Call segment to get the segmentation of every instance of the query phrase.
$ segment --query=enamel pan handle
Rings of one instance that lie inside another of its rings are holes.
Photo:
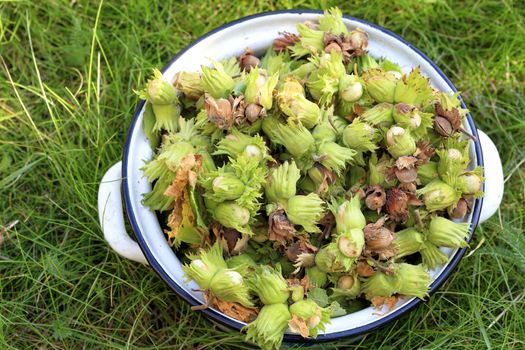
[[[479,223],[482,223],[487,220],[496,213],[502,200],[504,189],[504,180],[501,160],[497,149],[492,140],[482,131],[478,129],[478,135],[482,150],[484,167],[485,187],[484,191],[485,193]]]
[[[122,201],[121,187],[122,179],[122,162],[118,162],[108,169],[103,178],[100,185],[98,195],[98,202],[99,220],[105,239],[114,251],[126,258],[147,265],[148,263],[142,251],[137,243],[130,237],[125,228]],[[503,196],[504,184],[503,174],[501,160],[498,152],[492,140],[482,131],[478,129],[479,140],[481,144],[485,169],[485,192],[484,201],[480,217],[480,223],[489,219],[498,209]]]
[[[123,210],[121,189],[122,177],[122,162],[120,161],[107,170],[101,182],[98,193],[98,206],[99,220],[105,239],[114,251],[126,258],[144,264],[149,265],[137,242],[134,241],[126,231]]]

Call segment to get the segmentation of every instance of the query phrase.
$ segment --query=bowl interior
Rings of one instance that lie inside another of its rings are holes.
[[[128,212],[138,239],[152,265],[170,285],[192,302],[203,302],[201,292],[194,292],[198,287],[193,281],[185,284],[180,262],[167,243],[156,216],[148,208],[141,205],[142,194],[150,191],[151,187],[140,170],[146,160],[152,159],[153,154],[142,128],[143,105],[141,104],[129,132],[124,160],[125,189]],[[198,71],[201,65],[210,65],[209,59],[217,60],[241,54],[247,46],[258,52],[263,52],[282,31],[296,33],[295,24],[308,20],[316,20],[320,13],[304,12],[284,12],[263,14],[231,23],[209,34],[178,55],[164,70],[164,78],[173,82],[176,73],[183,70]],[[349,29],[360,27],[369,34],[369,53],[376,57],[383,56],[399,64],[405,72],[409,72],[412,68],[420,66],[423,74],[430,78],[432,85],[443,91],[453,91],[453,88],[428,59],[418,53],[415,48],[379,28],[352,18],[344,18]],[[414,304],[413,299],[401,299],[391,311],[383,310],[379,311],[369,308],[333,320],[326,330],[327,335],[371,326],[395,313],[400,313]],[[229,324],[235,327],[243,327],[243,323],[211,310],[211,316],[230,320]],[[435,282],[446,269],[446,265],[429,272]],[[474,143],[471,142],[471,152],[472,166],[478,164]],[[451,259],[458,250],[441,248]],[[471,130],[469,123],[465,123],[465,129]],[[472,221],[472,214],[464,220]]]

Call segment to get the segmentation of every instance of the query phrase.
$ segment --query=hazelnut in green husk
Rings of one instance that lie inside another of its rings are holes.
[[[284,76],[290,72],[292,62],[290,60],[288,53],[278,53],[270,47],[269,47],[264,55],[261,57],[259,66],[264,69],[265,69],[268,75],[279,74],[279,76]]]
[[[330,107],[321,109],[321,114],[320,119],[318,123],[312,131],[312,134],[317,142],[336,142],[339,138],[340,135],[348,123],[346,119],[334,115],[334,107],[332,106]]]
[[[319,54],[323,52],[324,48],[324,37],[325,33],[323,31],[310,28],[307,24],[299,23],[297,26],[297,30],[299,34],[299,42],[295,43],[295,45],[290,48],[293,57],[300,57],[312,54]]]
[[[151,103],[155,118],[155,123],[153,127],[153,131],[159,131],[163,129],[170,132],[176,132],[178,128],[178,120],[181,110],[176,88],[168,82],[164,80],[162,74],[158,69],[153,69],[153,78],[148,81],[146,88],[138,93],[140,98],[146,100]]]
[[[290,294],[288,290],[288,286],[282,275],[280,267],[276,269],[269,266],[261,265],[252,273],[247,278],[247,283],[251,291],[253,291],[264,305],[285,303],[287,301]]]
[[[439,246],[449,247],[453,248],[460,247],[464,247],[468,245],[467,239],[469,238],[470,234],[469,229],[471,224],[467,223],[456,223],[448,219],[434,215],[430,221],[427,238],[431,242]]]
[[[339,78],[339,98],[347,102],[355,102],[359,100],[363,96],[364,88],[364,83],[361,79],[354,75],[350,75],[346,74]]]
[[[249,225],[250,219],[250,211],[245,208],[240,206],[234,202],[228,201],[224,202],[219,204],[214,208],[212,212],[213,218],[221,224],[226,227],[234,228],[240,232],[250,235],[253,234]]]
[[[438,179],[435,179],[422,188],[417,190],[417,194],[422,196],[422,199],[426,207],[429,211],[433,211],[442,210],[452,206],[455,206],[460,198],[461,193],[446,183]]]
[[[343,18],[342,13],[340,9],[336,7],[333,7],[328,10],[324,10],[323,16],[318,17],[319,26],[319,30],[331,33],[332,35],[348,34],[348,30],[342,18]]]
[[[457,182],[459,190],[465,195],[470,195],[478,197],[483,195],[482,188],[484,179],[483,174],[483,170],[481,167],[477,167],[477,168],[471,171],[467,171],[460,175]]]
[[[283,124],[273,117],[267,117],[263,119],[262,125],[262,129],[267,136],[268,136],[272,143],[283,145],[292,156],[296,157],[300,157],[307,152],[311,150],[315,143],[315,140],[309,130],[301,125],[287,125]]]
[[[318,149],[317,153],[320,163],[325,166],[329,169],[339,174],[345,168],[346,164],[351,163],[354,159],[357,153],[355,150],[345,147],[341,146],[334,142],[325,142],[318,145]]]
[[[254,342],[264,350],[268,350],[279,349],[281,345],[284,333],[288,326],[288,322],[292,318],[287,304],[273,304],[269,305],[266,305],[261,308],[256,320],[247,325],[244,329],[246,330],[246,340]]]
[[[236,176],[231,173],[225,173],[218,176],[213,179],[212,184],[213,197],[220,201],[230,200],[234,200],[240,197],[244,193],[245,187],[244,183]]]
[[[225,67],[219,62],[212,62],[214,67],[213,68],[202,66],[202,77],[201,79],[203,90],[210,95],[215,99],[227,98],[235,86],[235,82],[231,76],[225,71]]]
[[[261,74],[259,68],[251,69],[247,77],[246,84],[246,88],[244,92],[244,99],[247,104],[255,104],[263,107],[267,111],[272,108],[273,100],[273,93],[278,81],[278,75],[275,74],[266,78],[265,76]]]
[[[335,272],[348,272],[354,267],[356,262],[364,247],[365,242],[363,230],[359,229],[353,229],[345,233],[337,235],[333,241],[319,250],[315,257],[315,262],[316,266],[323,271],[328,273]]]
[[[468,164],[468,154],[466,155],[458,149],[454,148],[448,148],[450,149],[437,150],[436,152],[440,158],[438,164],[438,172],[441,177],[447,174],[456,174],[460,172],[465,169]]]
[[[291,294],[291,299],[294,303],[304,299],[304,295],[305,295],[303,286],[298,284],[294,284],[294,285],[289,286],[289,290]]]
[[[422,264],[429,269],[434,269],[438,266],[440,266],[448,262],[448,256],[439,249],[436,245],[429,241],[425,241],[421,247],[420,252],[422,259]]]
[[[362,120],[370,124],[378,126],[390,127],[394,123],[393,114],[393,105],[389,103],[380,103],[367,110],[360,116]]]
[[[362,285],[362,290],[369,300],[375,297],[389,297],[395,294],[402,294],[408,296],[413,296],[422,299],[428,295],[428,287],[431,281],[431,277],[425,270],[422,265],[413,265],[405,263],[394,264],[389,268],[393,271],[389,273],[377,271],[374,275],[366,279]]]
[[[363,55],[355,58],[355,61],[360,72],[365,72],[370,69],[375,68],[379,68],[379,65],[377,61],[369,54],[365,54]]]
[[[313,98],[318,101],[321,106],[327,106],[333,103],[334,97],[338,90],[339,83],[339,79],[336,77],[325,74],[326,75],[321,75],[319,71],[314,71],[314,74],[311,74],[307,83],[308,90]]]
[[[380,271],[376,271],[373,275],[365,279],[361,285],[361,290],[369,301],[375,297],[389,297],[398,292],[399,288],[399,281],[395,274],[393,273],[388,274],[384,272]]]
[[[346,69],[342,61],[342,53],[338,52],[332,52],[328,53],[325,53],[317,57],[313,57],[312,60],[316,65],[316,69],[310,74],[314,75],[327,75],[338,79],[346,74]]]
[[[430,161],[422,165],[417,168],[418,179],[419,181],[422,185],[426,185],[435,179],[439,177],[438,170],[438,165],[436,162]]]
[[[198,254],[189,256],[191,262],[183,266],[183,269],[187,280],[194,280],[202,290],[208,289],[212,279],[219,270],[227,268],[227,265],[223,258],[221,244],[216,243],[208,250],[200,249]]]
[[[365,243],[365,238],[363,230],[358,228],[354,228],[339,234],[336,238],[337,244],[340,252],[345,256],[351,258],[356,258],[360,256],[363,250]]]
[[[309,278],[311,284],[317,287],[322,288],[325,286],[328,280],[327,275],[327,273],[319,268],[319,267],[315,265],[311,267],[307,267],[305,270],[306,274]]]
[[[324,202],[316,193],[311,193],[307,195],[296,195],[288,199],[285,209],[286,215],[291,223],[302,226],[306,232],[318,232],[321,230],[316,226],[323,215],[324,209]]]
[[[288,323],[290,330],[294,333],[298,333],[305,337],[317,338],[319,331],[325,331],[325,325],[330,323],[330,314],[331,312],[329,308],[322,308],[313,301],[308,299],[302,300],[296,302],[290,306],[289,310],[292,317]]]
[[[416,145],[415,141],[408,130],[398,126],[392,126],[387,132],[385,138],[385,142],[388,151],[394,158],[398,158],[402,156],[412,155],[416,150]]]
[[[417,140],[424,136],[428,134],[428,129],[432,127],[432,121],[433,115],[430,113],[425,113],[421,111],[413,106],[405,103],[397,103],[394,107],[393,117],[397,125],[406,128],[410,130],[413,137]]]
[[[307,79],[306,85],[311,96],[321,105],[326,106],[332,104],[335,95],[338,91],[340,84],[340,78],[346,75],[346,70],[342,60],[342,55],[340,52],[332,51],[330,53],[326,53],[317,57],[314,57],[310,60],[317,66],[311,72]]]
[[[152,149],[152,150],[156,150],[160,143],[160,134],[154,129],[156,121],[152,106],[151,104],[145,104],[144,112],[143,117],[143,129]],[[8,159],[7,157],[2,159]]]
[[[396,87],[399,80],[398,76],[389,72],[384,73],[374,74],[364,79],[366,82],[366,88],[368,93],[376,102],[381,103],[385,102],[389,103],[393,103],[394,101]]]
[[[266,196],[269,202],[276,203],[280,200],[287,200],[296,194],[296,184],[300,177],[300,172],[294,161],[290,162],[285,162],[276,168],[271,169],[265,185]]]
[[[347,266],[351,266],[355,259],[349,259],[342,255],[336,243],[333,242],[321,248],[317,253],[315,257],[315,264],[320,270],[328,273],[333,272],[343,272],[347,270],[343,264],[345,260],[349,260]]]
[[[335,217],[336,223],[336,227],[337,233],[342,233],[347,232],[353,229],[363,229],[366,224],[366,220],[361,210],[361,203],[358,194],[354,195],[350,201],[346,200],[340,203],[335,202],[330,205],[330,209]]]
[[[224,301],[238,303],[246,307],[252,307],[253,305],[250,299],[249,290],[241,274],[235,270],[231,269],[221,269],[212,277],[209,287],[212,295]]]
[[[256,158],[260,160],[267,159],[271,159],[268,155],[266,144],[260,135],[250,136],[245,134],[234,128],[232,128],[227,136],[223,138],[217,143],[216,150],[212,155],[226,155],[235,158],[243,154],[251,158]]]
[[[355,150],[364,152],[369,151],[374,151],[377,147],[377,143],[381,137],[377,129],[376,129],[369,124],[363,121],[359,118],[355,118],[350,125],[346,126],[343,132],[342,139],[343,143],[348,147]]]
[[[406,256],[419,252],[423,245],[424,241],[424,235],[418,231],[414,228],[407,228],[397,232],[394,241],[394,245],[396,249],[396,258],[400,258]]]
[[[334,288],[332,288],[332,294],[330,295],[330,299],[335,300],[339,300],[341,299],[346,300],[355,298],[361,294],[361,283],[356,273],[351,274],[344,274],[339,276],[336,283]]]
[[[179,71],[176,76],[175,87],[181,91],[185,96],[191,100],[196,101],[204,94],[204,90],[201,81],[199,72],[193,72]]]
[[[396,184],[395,179],[391,179],[386,176],[388,170],[395,162],[395,160],[385,153],[378,160],[377,154],[373,152],[368,163],[368,185],[372,186],[377,185],[383,186],[385,188],[391,187]]]
[[[314,185],[312,192],[315,192],[321,194],[325,192],[332,185],[336,182],[336,174],[323,165],[316,162],[313,167],[308,170],[309,179],[311,179]]]
[[[244,270],[245,271],[252,271],[256,269],[258,265],[257,264],[252,258],[250,255],[246,254],[242,254],[238,255],[235,255],[227,259],[226,261],[228,268],[237,270],[238,271]],[[247,274],[243,274],[243,276],[245,275]]]
[[[408,296],[412,296],[424,299],[428,294],[429,286],[432,280],[429,274],[425,270],[422,265],[413,265],[405,263],[396,264],[395,271],[395,275],[398,282],[398,288],[397,293]]]
[[[174,178],[176,170],[178,169],[183,159],[190,154],[196,152],[194,147],[191,143],[184,141],[173,143],[174,144],[165,144],[161,146],[159,154],[151,161],[146,164],[140,169],[144,171],[144,176],[148,177],[148,182],[152,183],[156,180],[165,177]]]
[[[217,267],[207,265],[200,259],[195,259],[188,264],[183,267],[185,274],[188,278],[188,280],[194,280],[198,284],[200,288],[204,290],[208,289],[212,278],[217,270]]]

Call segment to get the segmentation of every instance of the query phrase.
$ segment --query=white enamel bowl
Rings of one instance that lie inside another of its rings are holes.
[[[168,244],[155,214],[141,204],[142,194],[150,191],[151,187],[140,169],[146,160],[151,159],[153,154],[142,128],[144,103],[140,102],[129,130],[123,160],[108,170],[102,181],[99,192],[99,217],[106,240],[115,251],[124,257],[149,265],[183,298],[193,305],[203,302],[202,294],[192,291],[199,287],[193,282],[185,283],[180,262]],[[166,80],[173,81],[176,73],[183,70],[190,71],[199,70],[200,66],[209,64],[209,58],[218,60],[240,54],[248,47],[262,53],[282,31],[295,32],[296,24],[307,20],[316,20],[322,11],[283,11],[254,15],[229,23],[205,35],[180,52],[162,71]],[[444,91],[455,91],[454,86],[432,61],[412,45],[394,34],[378,26],[350,17],[344,17],[349,30],[359,26],[369,34],[369,53],[375,57],[383,56],[399,64],[406,73],[419,65],[423,74],[430,78],[432,85]],[[466,220],[471,222],[472,232],[478,223],[488,219],[498,208],[503,192],[503,179],[499,155],[493,143],[486,135],[475,128],[472,119],[469,115],[463,127],[477,137],[477,142],[471,142],[472,167],[485,164],[489,165],[485,170],[485,197],[476,200],[472,212]],[[391,311],[378,312],[370,307],[342,317],[334,318],[324,333],[319,335],[316,342],[360,335],[371,331],[406,313],[421,302],[417,298],[401,299]],[[449,263],[430,272],[433,279],[430,289],[434,291],[444,282],[464,254],[465,249],[442,249],[450,258]],[[240,330],[245,324],[212,309],[202,311],[217,323]],[[120,186],[122,176],[124,198],[130,223],[137,239],[138,244],[128,236],[125,230]],[[303,342],[302,337],[292,334],[285,334],[285,342]]]

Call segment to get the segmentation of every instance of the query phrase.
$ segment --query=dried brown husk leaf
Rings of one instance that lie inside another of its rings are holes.
[[[407,193],[408,199],[408,205],[415,206],[420,206],[424,204],[424,202],[418,198],[417,197],[415,193]]]
[[[388,297],[382,297],[378,296],[371,299],[371,302],[374,307],[375,310],[381,310],[383,306],[386,306],[387,310],[385,314],[393,310],[396,304],[399,301],[400,297],[398,294]]]
[[[245,250],[247,243],[250,237],[232,228],[227,228],[216,222],[214,222],[211,227],[212,231],[214,234],[216,241],[220,242],[222,246],[224,251],[231,255],[237,255],[241,253]]]
[[[174,198],[173,207],[172,211],[169,215],[167,225],[170,229],[164,231],[168,236],[168,243],[173,244],[179,230],[184,226],[194,226],[195,218],[191,207],[188,189],[188,185],[194,187],[197,180],[197,174],[202,167],[202,156],[200,155],[189,154],[182,159],[174,180],[170,186],[165,191],[164,195]]]
[[[450,110],[445,110],[442,105],[439,102],[435,104],[435,111],[437,115],[442,117],[449,121],[451,126],[452,127],[454,131],[459,130],[461,127],[462,122],[462,118],[458,109],[454,107]]]
[[[351,61],[352,57],[361,56],[367,53],[368,37],[366,33],[359,29],[357,29],[347,34],[342,33],[338,35],[335,35],[329,32],[325,32],[324,37],[325,52],[330,52],[332,51],[341,52],[343,57],[343,63],[347,64]]]
[[[356,270],[357,274],[361,277],[369,277],[375,274],[375,270],[374,269],[366,260],[367,259],[362,259],[357,262]]]
[[[332,230],[335,225],[335,218],[331,211],[326,211],[324,216],[321,219],[319,223],[323,228],[321,237],[326,238],[328,238],[331,234]]]
[[[228,99],[231,105],[232,111],[232,119],[235,124],[239,126],[245,124],[252,124],[258,120],[266,116],[266,110],[261,106],[255,103],[247,104],[244,99],[244,95],[240,95],[236,97],[230,95]]]
[[[309,276],[305,275],[304,277],[300,279],[296,278],[290,278],[286,279],[288,286],[291,288],[295,287],[300,286],[303,288],[304,293],[304,297],[307,297],[308,293],[308,291],[314,287],[310,282]]]
[[[324,193],[336,180],[336,173],[330,170],[326,167],[319,163],[315,163],[314,167],[315,166],[323,176],[323,180],[321,184],[318,186],[317,191],[318,194]]]
[[[300,334],[302,337],[307,338],[309,335],[309,328],[306,322],[306,320],[300,318],[295,314],[294,314],[288,323],[289,327],[292,332]]]
[[[280,32],[278,33],[282,36],[273,41],[273,47],[275,52],[279,53],[284,51],[295,44],[295,43],[299,42],[300,38],[298,35],[290,33],[285,31],[286,32]]]
[[[408,195],[403,191],[396,187],[387,190],[387,197],[386,201],[385,210],[391,219],[397,222],[405,222],[408,218]]]
[[[285,246],[293,240],[296,231],[294,227],[287,218],[283,209],[279,209],[270,214],[268,224],[268,238],[272,241],[276,241],[282,245]]]
[[[420,166],[427,163],[434,155],[435,154],[435,150],[428,141],[421,140],[416,143],[417,148],[413,156],[417,158],[417,166]]]
[[[257,318],[258,313],[258,309],[254,308],[249,308],[242,305],[238,303],[224,301],[217,298],[213,298],[211,305],[215,308],[223,313],[240,321],[244,322],[249,323],[253,321]],[[209,298],[205,295],[206,300]]]
[[[312,254],[318,251],[317,247],[313,246],[305,236],[298,236],[296,240],[287,247],[286,251],[286,255],[288,259],[292,262],[297,262],[298,256],[302,254]]]
[[[309,241],[307,237],[303,236],[299,236],[296,241],[291,244],[286,250],[286,255],[289,261],[294,262],[293,266],[295,267],[294,273],[299,273],[300,269],[304,267],[312,267],[315,263],[315,254],[318,250],[318,248],[312,245]]]
[[[205,110],[209,121],[214,124],[217,128],[227,130],[233,126],[234,122],[234,116],[233,112],[232,103],[229,99],[215,99],[211,96],[209,94],[205,94],[204,103]]]

